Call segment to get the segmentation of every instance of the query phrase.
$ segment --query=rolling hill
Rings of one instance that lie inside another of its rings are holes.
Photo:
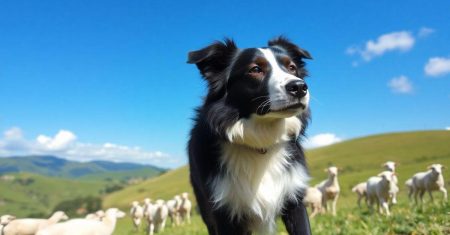
[[[0,158],[0,175],[7,173],[24,172],[54,177],[61,177],[71,179],[79,178],[88,179],[96,179],[125,180],[129,178],[146,176],[148,178],[160,174],[166,170],[154,166],[130,163],[120,163],[104,161],[78,162],[64,159],[53,156],[22,156],[20,157],[10,157]]]
[[[397,172],[401,191],[404,195],[403,185],[404,181],[418,171],[425,171],[427,166],[432,163],[440,163],[450,167],[450,131],[420,131],[414,132],[391,133],[371,136],[349,140],[329,146],[306,151],[307,159],[312,177],[311,186],[326,178],[326,173],[322,170],[329,165],[334,165],[344,168],[339,177],[341,192],[339,206],[354,206],[356,196],[351,194],[351,187],[359,182],[365,181],[369,177],[382,171],[381,164],[389,159],[399,163]],[[184,166],[159,176],[108,195],[104,199],[104,207],[118,207],[127,209],[133,200],[141,200],[146,197],[168,199],[172,198],[175,194],[186,191],[193,193],[189,183],[188,168]],[[444,172],[444,177],[448,178],[448,173]],[[400,200],[406,200],[402,194]]]
[[[27,173],[14,173],[0,177],[0,215],[5,214],[12,214],[20,217],[34,215],[47,215],[51,213],[53,209],[59,202],[81,197],[92,196],[97,197],[104,193],[108,183],[103,181],[84,181],[68,179],[49,177]]]

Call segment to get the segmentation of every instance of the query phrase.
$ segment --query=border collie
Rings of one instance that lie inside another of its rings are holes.
[[[307,75],[303,59],[311,59],[311,54],[282,37],[269,41],[268,47],[258,48],[239,49],[232,40],[227,39],[223,42],[216,42],[200,50],[189,52],[188,63],[195,64],[208,84],[208,93],[202,106],[198,109],[188,146],[191,181],[202,217],[210,234],[220,234],[235,235],[256,233],[261,234],[272,234],[276,232],[276,218],[280,214],[289,234],[310,234],[309,220],[302,199],[309,177],[306,166],[303,150],[299,143],[299,139],[304,133],[309,117],[309,91],[304,79]]]

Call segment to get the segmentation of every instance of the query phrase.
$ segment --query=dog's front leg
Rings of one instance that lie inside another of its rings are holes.
[[[284,223],[289,235],[310,235],[311,233],[309,220],[306,209],[301,202],[303,200],[299,200],[299,202],[287,202],[287,205],[286,205],[282,215],[282,219]]]

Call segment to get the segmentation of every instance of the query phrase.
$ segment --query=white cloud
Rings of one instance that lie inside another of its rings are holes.
[[[421,27],[418,33],[418,37],[422,38],[426,37],[435,32],[435,30],[431,28],[426,27],[422,27],[422,29]]]
[[[415,40],[413,36],[410,32],[406,31],[398,31],[400,32],[395,32],[384,34],[380,36],[375,40],[370,40],[366,42],[363,48],[360,46],[352,46],[346,49],[346,53],[350,55],[359,54],[363,60],[368,61],[372,60],[375,57],[380,56],[387,52],[392,51],[408,51],[414,46]]]
[[[158,151],[148,151],[144,150],[139,147],[133,147],[110,143],[98,144],[77,142],[77,136],[72,132],[68,130],[60,130],[53,136],[39,135],[33,140],[26,140],[21,129],[14,127],[6,131],[0,141],[0,155],[4,156],[19,155],[54,155],[68,159],[80,161],[103,160],[121,162],[132,162],[144,164],[156,164],[162,161],[170,161],[171,155]]]
[[[432,57],[434,58],[430,58],[424,68],[425,74],[429,76],[435,76],[433,77],[444,75],[450,73],[450,58],[438,57]]]
[[[336,136],[335,134],[331,133],[321,133],[308,138],[304,140],[303,146],[308,149],[320,147],[329,145],[343,141],[342,140],[342,138]]]
[[[18,140],[22,139],[23,135],[22,130],[20,128],[16,127],[12,127],[4,132],[4,138],[10,140]]]
[[[0,153],[7,153],[11,151],[20,153],[21,150],[24,149],[28,148],[28,144],[23,138],[23,133],[21,129],[17,127],[12,127],[4,132],[3,134],[3,138],[0,138]]]
[[[450,131],[450,126],[449,126],[444,129]]]
[[[40,135],[36,138],[36,142],[38,143],[40,147],[44,148],[45,150],[54,151],[62,151],[67,149],[71,146],[70,145],[74,143],[76,139],[76,137],[72,132],[65,130],[61,130],[53,137],[49,137],[44,135]]]
[[[401,75],[402,76],[392,78],[388,83],[387,85],[391,88],[391,91],[395,93],[408,94],[413,92],[413,88],[412,84],[408,78],[407,76]]]

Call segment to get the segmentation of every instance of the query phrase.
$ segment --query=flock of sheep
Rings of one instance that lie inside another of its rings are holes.
[[[89,216],[89,218],[77,218],[68,220],[68,216],[64,212],[60,211],[55,212],[50,218],[46,219],[25,218],[17,219],[13,216],[9,215],[4,215],[0,217],[0,235],[78,235],[82,234],[83,235],[112,234],[115,228],[117,218],[121,218],[125,216],[125,213],[116,208],[111,208],[103,212],[97,212],[99,215],[102,214],[102,218],[98,216],[94,217]],[[66,222],[57,223],[63,220],[67,220]]]
[[[105,211],[101,210],[94,213],[90,213],[84,218],[69,219],[65,213],[61,211],[56,211],[49,219],[25,218],[18,219],[14,216],[10,215],[4,215],[0,217],[0,235],[96,235],[100,234],[105,235],[111,235],[115,229],[117,219],[125,217],[125,213],[116,208],[111,208]],[[178,226],[186,222],[190,224],[190,216],[192,204],[188,197],[188,193],[182,193],[181,196],[177,195],[171,200],[165,202],[160,199],[153,204],[149,198],[145,199],[142,207],[137,201],[133,202],[130,215],[137,232],[143,220],[147,221],[148,235],[153,235],[153,233],[164,229],[167,217],[170,217],[173,226]]]
[[[165,227],[166,221],[168,217],[170,218],[173,226],[178,226],[184,224],[186,221],[189,225],[191,223],[190,218],[192,204],[188,197],[188,193],[185,192],[180,195],[175,195],[173,199],[164,202],[164,200],[159,199],[153,204],[149,198],[144,199],[143,206],[139,205],[140,202],[134,201],[131,208],[130,213],[134,227],[135,227],[135,231],[139,231],[141,224],[142,220],[145,220],[147,223],[147,230],[149,235],[153,235],[154,232],[163,231]]]
[[[372,212],[373,206],[376,202],[379,211],[382,215],[384,211],[388,217],[390,215],[389,204],[397,204],[397,195],[399,191],[398,184],[398,180],[395,171],[396,167],[396,163],[391,160],[382,165],[386,170],[375,176],[371,177],[365,182],[360,183],[353,187],[351,191],[358,195],[357,203],[360,208],[360,203],[363,198]],[[310,206],[312,211],[310,217],[312,218],[319,213],[326,213],[328,201],[332,201],[331,208],[332,215],[336,215],[336,206],[340,191],[338,179],[338,168],[333,166],[326,169],[328,173],[328,179],[323,181],[315,186],[307,189],[303,202],[306,206]],[[431,201],[433,201],[432,191],[441,191],[443,194],[443,200],[447,202],[447,193],[444,182],[442,171],[445,167],[440,164],[433,164],[428,167],[428,171],[416,173],[409,179],[405,183],[408,189],[408,194],[409,200],[414,194],[415,203],[418,204],[417,195],[423,204],[423,194],[428,191]]]

